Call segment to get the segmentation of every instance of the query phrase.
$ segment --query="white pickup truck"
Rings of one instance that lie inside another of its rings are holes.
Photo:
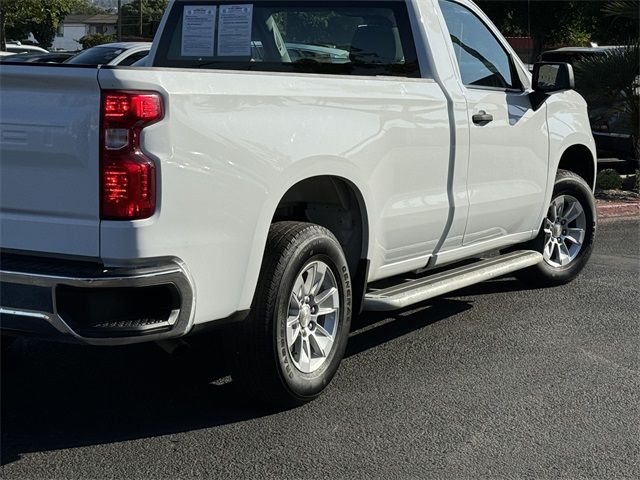
[[[574,91],[571,67],[561,63],[536,64],[533,77],[482,11],[469,0],[279,0],[244,2],[175,0],[168,6],[145,68],[110,67],[3,65],[0,72],[1,234],[1,309],[3,338],[25,334],[102,346],[152,341],[168,344],[211,326],[226,325],[234,381],[267,401],[294,404],[312,400],[329,384],[345,352],[352,314],[399,309],[481,281],[514,272],[530,284],[549,286],[570,282],[586,264],[594,243],[596,215],[592,193],[596,169],[595,150],[584,100]]]

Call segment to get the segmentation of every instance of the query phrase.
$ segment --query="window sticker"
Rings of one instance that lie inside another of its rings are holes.
[[[221,5],[218,26],[218,37],[217,52],[218,56],[251,56],[251,42],[252,24],[253,4],[245,4],[243,5]]]
[[[214,41],[215,26],[216,6],[184,6],[182,30],[182,39],[181,56],[212,57],[214,53],[213,45]]]

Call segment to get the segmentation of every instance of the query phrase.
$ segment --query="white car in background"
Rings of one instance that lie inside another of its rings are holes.
[[[109,43],[100,45],[84,50],[77,55],[64,62],[70,64],[93,65],[111,65],[128,66],[135,63],[148,55],[152,44],[149,42],[119,42],[115,43]]]
[[[0,56],[5,56],[17,54],[32,53],[50,53],[45,49],[32,45],[23,45],[19,42],[15,43],[6,43],[6,51],[0,52]]]

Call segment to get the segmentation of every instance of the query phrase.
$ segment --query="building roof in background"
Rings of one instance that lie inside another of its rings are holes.
[[[63,22],[65,24],[117,24],[117,14],[106,14],[88,15],[84,15],[70,15],[66,16]]]

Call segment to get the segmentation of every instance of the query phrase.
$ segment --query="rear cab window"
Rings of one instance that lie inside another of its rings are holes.
[[[281,0],[250,3],[203,1],[179,1],[174,3],[158,45],[153,66],[233,70],[271,71],[349,75],[385,75],[407,77],[421,76],[406,3],[402,0],[386,1],[329,1]]]

